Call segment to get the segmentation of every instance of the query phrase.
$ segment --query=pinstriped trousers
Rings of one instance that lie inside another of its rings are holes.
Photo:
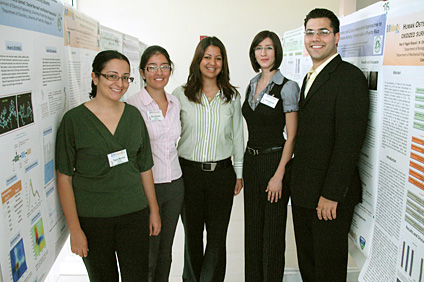
[[[281,282],[283,278],[284,272],[285,259],[284,255],[285,249],[285,236],[287,213],[287,205],[289,197],[289,192],[287,188],[283,186],[283,194],[281,199],[276,203],[268,203],[266,190],[269,180],[274,174],[278,166],[281,159],[282,151],[266,154],[256,155],[252,155],[246,152],[244,156],[243,174],[244,180],[244,204],[245,226],[245,282]]]

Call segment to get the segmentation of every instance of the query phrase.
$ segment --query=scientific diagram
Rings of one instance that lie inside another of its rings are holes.
[[[34,249],[35,256],[38,257],[41,252],[46,245],[45,237],[44,232],[43,222],[42,218],[31,228],[31,232]]]
[[[18,128],[17,114],[16,101],[16,96],[10,96],[8,97],[4,97],[0,99],[0,135],[14,129]]]
[[[10,257],[12,273],[13,281],[16,282],[20,279],[27,269],[26,259],[25,254],[23,239],[19,239],[21,240],[14,246],[10,252]]]
[[[21,94],[5,97],[0,98],[0,135],[23,126],[25,126],[34,122],[34,116],[32,102],[32,95],[30,91],[29,93]]]
[[[27,196],[28,202],[28,211],[29,213],[33,210],[38,207],[40,202],[41,202],[41,198],[39,193],[37,189],[34,188],[31,177],[29,180],[29,183],[26,183],[26,187],[25,187],[28,192],[28,198]]]
[[[19,118],[19,127],[21,127],[29,124],[34,122],[33,109],[31,99],[31,93],[24,93],[26,94],[21,94],[17,95],[18,114]]]

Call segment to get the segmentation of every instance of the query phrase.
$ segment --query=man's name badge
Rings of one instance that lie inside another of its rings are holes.
[[[266,105],[274,109],[277,104],[279,99],[275,97],[265,93],[260,102],[261,103]]]
[[[152,121],[159,121],[164,119],[163,115],[161,110],[155,110],[153,111],[147,111],[148,117],[149,120]]]
[[[125,148],[124,150],[123,150],[108,154],[108,158],[110,167],[113,167],[120,164],[128,162],[128,158],[127,153]]]

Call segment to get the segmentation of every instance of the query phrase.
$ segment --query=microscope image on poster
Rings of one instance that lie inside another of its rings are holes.
[[[6,97],[0,98],[0,135],[4,133],[8,132],[14,129],[18,128],[17,114],[16,101],[16,96],[8,96],[10,97]]]
[[[23,243],[23,239],[21,239],[12,249],[10,252],[10,257],[12,272],[13,282],[17,282],[20,279],[27,269],[24,247]]]
[[[34,118],[32,102],[32,97],[31,92],[27,93],[21,94],[0,98],[0,135],[4,133],[8,132],[17,128],[25,126],[34,122]]]
[[[31,93],[24,93],[26,94],[21,94],[17,95],[18,114],[19,120],[18,118],[19,126],[20,127],[21,127],[29,124],[34,122],[33,110],[31,98]]]

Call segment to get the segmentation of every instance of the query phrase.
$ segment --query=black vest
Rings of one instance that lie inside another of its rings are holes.
[[[266,148],[284,146],[285,140],[283,135],[285,124],[285,115],[283,111],[281,92],[284,84],[289,80],[285,78],[281,85],[274,84],[271,90],[268,94],[279,99],[277,105],[273,108],[261,103],[260,102],[254,111],[251,108],[248,102],[248,97],[246,97],[242,107],[242,112],[247,124],[249,137],[248,140],[248,146],[255,148]],[[246,95],[251,95],[250,85]]]

